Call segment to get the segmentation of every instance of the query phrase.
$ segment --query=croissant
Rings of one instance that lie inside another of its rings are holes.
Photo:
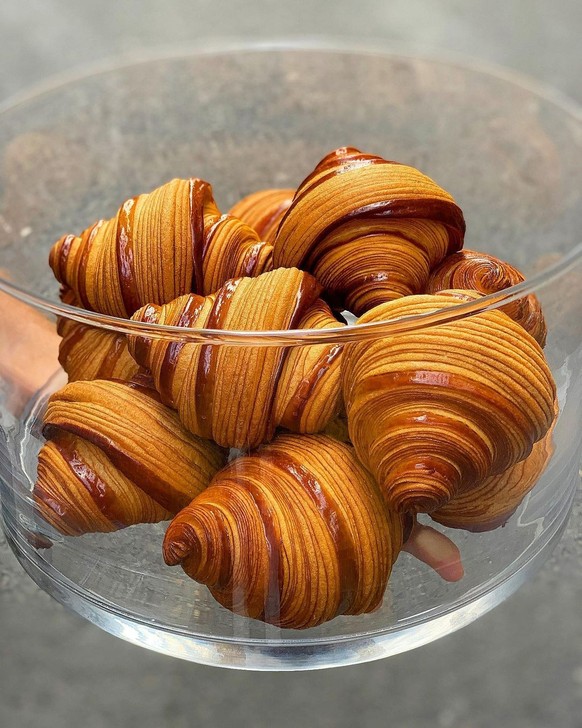
[[[554,451],[552,435],[553,424],[545,437],[535,443],[529,456],[509,468],[501,474],[486,479],[479,485],[462,492],[446,505],[431,513],[431,518],[445,526],[453,528],[459,528],[474,532],[490,531],[505,524],[517,509],[527,494],[534,486],[546,467]]]
[[[431,270],[449,254],[462,248],[465,228],[463,214],[449,193],[416,169],[361,152],[355,148],[343,147],[327,155],[299,187],[291,205],[280,225],[274,245],[273,266],[296,266],[311,272],[331,296],[334,304],[358,315],[381,303],[424,290]]]
[[[59,347],[58,359],[63,369],[67,374],[69,382],[82,380],[109,379],[130,380],[140,372],[140,368],[129,354],[126,339],[124,335],[81,324],[71,319],[57,317],[57,334],[62,337]],[[69,305],[79,307],[79,303],[71,289],[63,286],[60,292],[61,301]]]
[[[339,344],[330,345],[308,345],[291,347],[287,353],[278,384],[275,399],[275,420],[278,425],[294,432],[305,433],[316,433],[324,430],[328,424],[340,413],[341,405],[340,368],[343,347]],[[319,298],[308,310],[298,324],[299,329],[321,329],[338,327],[342,325],[333,315],[328,305]]]
[[[164,403],[176,409],[184,426],[196,435],[211,439],[225,447],[251,449],[272,438],[275,430],[274,402],[279,374],[287,351],[284,347],[259,347],[251,343],[247,346],[184,344],[159,340],[148,340],[131,334],[128,341],[130,352],[139,364],[151,371],[155,385]],[[134,320],[187,327],[232,330],[281,330],[293,328],[320,293],[320,287],[312,276],[296,269],[278,269],[255,278],[240,278],[229,282],[216,293],[205,298],[190,294],[163,306],[146,306],[133,315]]]
[[[291,189],[268,189],[255,192],[243,198],[230,209],[229,214],[241,220],[254,229],[261,240],[271,244],[275,241],[277,231],[282,218],[291,204],[295,191]]]
[[[446,258],[431,274],[425,291],[432,294],[448,289],[459,289],[474,290],[484,294],[496,293],[524,281],[524,276],[515,268],[508,263],[489,255],[465,249]],[[533,293],[500,308],[501,310],[525,328],[543,348],[546,340],[546,325],[539,300]]]
[[[146,303],[164,304],[190,292],[208,294],[216,290],[227,280],[234,277],[257,275],[271,267],[272,246],[260,241],[254,230],[232,216],[221,214],[214,201],[211,184],[199,179],[175,179],[151,192],[127,200],[111,220],[101,220],[85,230],[80,236],[64,235],[51,249],[49,261],[55,276],[65,289],[70,289],[83,308],[127,318]]]
[[[56,529],[66,535],[78,535],[91,532],[108,532],[139,523],[151,523],[168,519],[186,505],[207,486],[214,474],[225,462],[224,452],[213,443],[196,438],[184,430],[174,413],[161,404],[155,390],[138,382],[102,381],[81,381],[68,384],[50,398],[44,421],[44,432],[48,440],[39,453],[37,479],[33,489],[33,498],[42,516]]]
[[[131,380],[141,368],[130,355],[128,350],[125,336],[81,324],[69,319],[60,318],[56,329],[62,337],[59,347],[59,362],[67,374],[69,381],[105,379]]]
[[[383,507],[381,496],[371,478],[357,461],[351,447],[323,435],[280,435],[271,444],[232,462],[216,475],[208,488],[173,519],[167,530],[163,546],[164,560],[170,565],[180,564],[188,576],[208,586],[219,603],[232,611],[282,627],[299,629],[315,626],[342,614],[359,614],[372,611],[380,605],[392,566],[402,546],[402,523],[400,517]]]
[[[554,418],[555,384],[540,347],[530,335],[504,313],[495,310],[482,312],[438,326],[413,330],[377,340],[346,346],[343,356],[343,392],[351,439],[362,462],[376,477],[388,504],[400,511],[430,512],[440,508],[462,491],[500,473],[528,456],[534,444],[546,434]],[[424,314],[457,305],[457,297],[479,297],[474,293],[454,291],[449,294],[411,296],[378,306],[360,318],[359,324]]]

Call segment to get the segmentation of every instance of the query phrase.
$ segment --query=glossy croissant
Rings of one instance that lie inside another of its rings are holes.
[[[184,344],[162,340],[150,340],[130,335],[129,348],[136,361],[152,373],[154,383],[164,403],[177,410],[185,427],[196,435],[211,439],[225,447],[252,449],[272,438],[278,425],[303,432],[324,428],[340,407],[340,371],[337,346],[296,347],[295,353],[284,347],[218,345]],[[301,324],[315,328],[338,323],[327,306],[317,299],[321,288],[312,276],[296,269],[278,269],[255,278],[242,278],[229,282],[215,294],[204,298],[191,294],[164,306],[146,306],[135,313],[133,320],[186,327],[232,330],[288,330]]]
[[[253,229],[234,217],[221,214],[214,200],[211,185],[201,179],[174,179],[153,191],[127,200],[112,219],[99,221],[84,231],[80,236],[66,235],[56,242],[50,253],[49,262],[56,277],[66,292],[70,291],[83,308],[126,318],[148,303],[163,304],[190,292],[206,295],[216,290],[230,278],[241,276],[253,276],[271,268],[272,246],[261,241]]]
[[[243,198],[230,209],[229,214],[239,219],[254,229],[261,240],[271,244],[274,243],[279,225],[282,219],[292,202],[296,190],[290,189],[264,189],[251,194]]]
[[[126,339],[124,335],[99,328],[81,324],[71,319],[60,317],[57,320],[57,332],[61,339],[58,352],[58,359],[63,369],[67,373],[69,382],[84,380],[109,379],[130,380],[140,373],[140,368],[129,354]],[[61,288],[61,299],[65,304],[80,307],[72,290],[65,287]]]
[[[274,407],[276,425],[297,433],[315,433],[323,431],[342,411],[340,374],[343,346],[339,344],[321,344],[290,347],[287,351],[277,386]],[[340,327],[344,324],[336,319],[327,303],[318,298],[307,311],[298,324],[298,329],[327,329]]]
[[[190,577],[208,586],[219,603],[236,613],[282,627],[300,629],[315,626],[342,614],[359,614],[372,611],[381,604],[392,566],[402,546],[402,523],[400,517],[385,508],[376,485],[354,456],[352,447],[325,436],[280,435],[271,444],[232,462],[217,474],[208,488],[174,518],[167,530],[163,546],[164,559],[168,565],[180,565]]]
[[[151,523],[169,519],[204,489],[225,461],[225,453],[214,443],[196,438],[184,429],[173,412],[161,404],[155,390],[141,382],[101,381],[70,383],[50,398],[44,420],[44,432],[47,439],[39,454],[37,479],[33,489],[33,497],[41,515],[56,529],[66,535],[79,535],[92,532],[108,532],[139,523]]]
[[[363,153],[354,148],[345,147],[328,154],[298,188],[292,203],[280,225],[274,245],[273,258],[274,266],[296,266],[312,273],[322,285],[336,306],[359,315],[381,303],[424,291],[431,270],[449,254],[456,252],[463,246],[465,224],[462,212],[450,194],[415,168]]]
[[[554,418],[555,384],[540,347],[527,332],[504,313],[495,310],[482,312],[441,325],[406,331],[374,341],[350,345],[344,350],[342,380],[350,436],[360,460],[375,476],[389,505],[403,512],[431,512],[442,507],[461,492],[501,473],[528,456],[534,444],[546,434]],[[460,299],[476,298],[479,294],[453,291],[445,294],[412,296],[378,306],[360,318],[359,324],[425,314],[456,305]]]
[[[426,292],[432,294],[449,289],[459,289],[474,290],[484,294],[495,293],[523,282],[525,278],[515,267],[491,255],[465,249],[446,258],[431,274],[427,283]],[[524,327],[543,348],[546,340],[547,329],[539,300],[534,294],[529,294],[507,304],[499,309]]]
[[[486,479],[480,484],[461,493],[443,507],[431,513],[431,518],[445,526],[475,532],[489,531],[504,525],[515,512],[525,497],[532,489],[545,469],[554,451],[552,426],[544,438],[535,443],[529,456],[509,468],[501,474]]]
[[[81,324],[70,319],[60,318],[57,327],[57,331],[62,338],[59,347],[58,361],[68,376],[69,381],[106,379],[130,380],[140,371],[140,367],[131,356],[128,351],[126,338],[124,335]]]

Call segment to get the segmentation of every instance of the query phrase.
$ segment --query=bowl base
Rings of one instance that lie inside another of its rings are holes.
[[[133,644],[171,656],[210,666],[259,671],[288,671],[322,669],[368,662],[399,654],[424,645],[466,626],[498,605],[512,594],[545,563],[558,542],[567,524],[576,491],[576,482],[573,478],[569,495],[550,525],[544,531],[544,544],[538,543],[536,552],[518,568],[488,591],[458,607],[433,619],[373,635],[364,633],[343,638],[315,640],[308,644],[293,640],[229,640],[205,638],[136,619],[100,602],[95,596],[58,574],[51,573],[54,569],[9,522],[3,510],[2,525],[11,549],[24,569],[41,588],[60,603],[104,630]]]

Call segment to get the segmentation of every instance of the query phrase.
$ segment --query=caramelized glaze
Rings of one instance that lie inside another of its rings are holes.
[[[251,449],[272,438],[277,423],[275,416],[277,388],[288,352],[284,347],[235,346],[210,344],[187,344],[183,346],[164,340],[151,341],[145,347],[141,337],[130,336],[130,351],[140,365],[152,371],[156,388],[161,392],[166,403],[176,408],[182,422],[194,434],[213,439],[222,446]],[[163,324],[226,330],[285,330],[295,327],[320,293],[320,286],[309,274],[293,269],[279,269],[254,278],[242,278],[227,282],[217,293],[204,299],[193,308],[192,295],[182,297],[160,308],[156,320]],[[134,320],[144,320],[148,309],[142,309],[133,316]],[[193,316],[184,314],[191,308]]]
[[[485,311],[443,325],[411,331],[375,341],[358,343],[345,348],[343,359],[343,391],[351,439],[362,462],[375,475],[389,504],[401,512],[433,511],[442,507],[465,489],[476,486],[528,456],[534,444],[546,434],[554,418],[555,384],[539,345],[523,328],[500,311]],[[378,306],[358,321],[364,323],[422,314],[456,305],[457,295],[479,297],[476,293],[455,292],[444,294],[409,297]]]
[[[474,290],[485,295],[495,293],[523,282],[525,278],[519,271],[508,263],[489,255],[469,250],[462,250],[447,258],[432,272],[425,291],[432,294],[448,289],[457,289]],[[527,330],[543,348],[545,344],[547,331],[545,322],[539,301],[533,293],[508,304],[500,309]]]
[[[164,538],[164,558],[169,565],[181,564],[188,575],[208,586],[217,600],[231,610],[279,626],[298,629],[314,626],[342,614],[359,614],[375,610],[382,600],[390,570],[402,545],[402,522],[399,516],[384,507],[377,487],[356,459],[351,447],[326,436],[282,435],[252,454],[233,461],[217,474],[208,488],[173,519]]]
[[[224,462],[224,453],[213,443],[197,439],[182,428],[175,414],[161,403],[147,381],[140,377],[134,382],[111,381],[81,381],[69,384],[50,398],[44,421],[44,434],[47,440],[39,455],[38,477],[33,490],[33,496],[43,516],[62,533],[79,534],[94,531],[111,531],[131,524],[165,520],[185,505],[206,486],[212,476]]]
[[[418,170],[349,148],[340,148],[325,157],[299,187],[291,205],[281,222],[274,245],[274,266],[296,265],[310,271],[323,285],[334,304],[360,314],[378,304],[406,295],[423,292],[431,270],[448,255],[462,247],[465,229],[462,212],[450,195]]]
[[[131,198],[122,205],[114,219],[96,222],[79,236],[64,235],[52,248],[48,261],[55,275],[64,288],[71,291],[83,308],[121,317],[128,317],[145,304],[164,304],[192,291],[206,296],[216,290],[228,280],[242,275],[255,276],[271,268],[272,246],[260,240],[256,232],[243,222],[229,215],[222,215],[214,202],[211,185],[203,180],[193,178],[188,180],[173,180],[150,193]]]

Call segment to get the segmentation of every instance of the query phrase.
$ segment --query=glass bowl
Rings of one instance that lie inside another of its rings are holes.
[[[2,521],[9,543],[29,576],[57,600],[111,633],[151,649],[204,664],[247,669],[282,670],[320,668],[369,661],[418,647],[470,623],[506,598],[547,559],[565,527],[577,484],[581,445],[582,341],[582,247],[582,125],[575,109],[552,95],[506,73],[440,60],[347,50],[279,47],[237,49],[144,60],[55,85],[5,108],[0,116],[0,286],[5,321],[0,325]],[[406,552],[397,559],[381,608],[362,616],[341,616],[305,631],[280,628],[233,614],[217,604],[205,588],[162,561],[161,544],[167,524],[139,525],[113,533],[70,537],[59,534],[40,518],[30,497],[42,435],[40,425],[49,395],[67,380],[57,361],[56,316],[83,322],[100,331],[147,334],[151,339],[203,342],[210,347],[297,347],[364,341],[465,318],[536,292],[548,323],[547,358],[557,385],[559,404],[552,460],[506,527],[480,534],[434,526],[459,546],[466,575],[450,583]],[[467,219],[466,247],[499,256],[522,269],[528,280],[501,293],[426,316],[383,324],[324,331],[263,333],[196,331],[136,323],[74,309],[59,302],[58,287],[46,262],[50,246],[64,233],[81,230],[98,218],[113,215],[123,200],[176,177],[198,176],[212,181],[220,208],[226,210],[244,195],[264,187],[295,187],[326,152],[347,144],[419,167],[453,193]]]

